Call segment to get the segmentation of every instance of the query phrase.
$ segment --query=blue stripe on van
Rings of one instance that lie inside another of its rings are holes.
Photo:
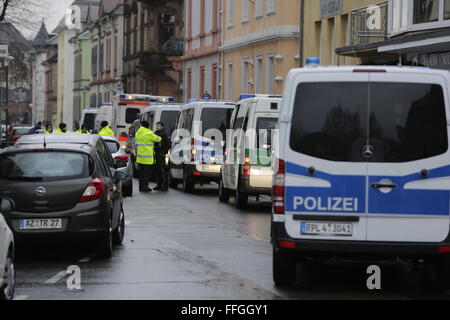
[[[366,182],[366,176],[332,175],[318,171],[313,176],[330,182],[332,188],[312,187],[286,187],[286,211],[293,212],[359,214],[365,214],[366,198],[365,190]],[[446,190],[405,190],[404,185],[410,182],[423,180],[419,172],[404,176],[369,176],[369,186],[383,179],[389,179],[398,187],[386,195],[377,189],[369,188],[369,207],[368,212],[372,214],[397,214],[445,216],[450,213],[450,192]],[[307,168],[293,163],[286,163],[286,174],[297,175],[311,177],[307,172]],[[450,177],[450,166],[430,170],[428,179]]]

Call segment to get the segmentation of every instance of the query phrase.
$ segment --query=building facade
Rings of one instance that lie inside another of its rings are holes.
[[[124,80],[126,92],[169,96],[173,96],[178,101],[182,99],[182,70],[175,69],[171,59],[182,56],[183,52],[184,24],[184,1],[180,0],[167,1],[159,0],[126,0],[124,7]]]
[[[45,122],[53,125],[54,127],[58,125],[58,105],[57,107],[58,93],[58,39],[55,35],[46,42],[46,53],[47,59],[43,63],[45,70],[45,95],[44,99],[46,105],[45,110],[46,108]]]
[[[91,45],[91,80],[90,87],[91,91],[90,102],[90,107],[98,107],[105,103],[111,102],[113,96],[123,91],[123,81],[122,77],[123,71],[123,54],[124,50],[123,45],[124,7],[123,0],[112,0],[106,1],[102,0],[98,9],[98,19],[92,23],[89,29]]]
[[[185,53],[182,59],[184,63],[184,100],[186,101],[192,98],[200,98],[207,93],[213,100],[221,96],[219,82],[221,74],[220,71],[220,56],[219,49],[221,41],[221,17],[220,12],[222,8],[222,0],[185,0]]]
[[[225,99],[237,99],[241,93],[254,93],[281,94],[284,86],[284,80],[290,69],[298,65],[300,30],[300,1],[289,0],[289,5],[286,5],[286,0],[223,0],[222,30],[221,59],[222,74],[221,81],[221,97]]]

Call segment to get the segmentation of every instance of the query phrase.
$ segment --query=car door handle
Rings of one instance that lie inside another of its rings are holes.
[[[377,189],[389,188],[390,189],[396,189],[397,187],[397,185],[393,184],[385,184],[379,183],[375,183],[371,185],[372,188]]]

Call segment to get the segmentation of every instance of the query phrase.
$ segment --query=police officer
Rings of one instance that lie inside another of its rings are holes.
[[[101,129],[98,134],[102,136],[112,136],[114,137],[115,135],[111,128],[109,127],[109,123],[106,121],[102,121],[101,124]]]
[[[46,127],[45,131],[43,132],[46,134],[52,134],[53,132],[53,128],[51,124],[47,124]]]
[[[148,187],[152,173],[154,169],[155,159],[154,146],[155,142],[161,142],[162,139],[158,136],[150,129],[150,125],[148,121],[143,121],[140,128],[137,132],[135,138],[136,148],[137,150],[136,161],[139,165],[139,190],[142,192],[150,192],[153,190]]]
[[[57,133],[69,133],[69,131],[67,131],[67,124],[63,123],[60,123],[59,128],[56,132]]]
[[[165,125],[161,122],[157,122],[155,134],[162,138],[161,142],[155,144],[155,157],[156,155],[155,175],[157,186],[154,190],[161,191],[166,191],[168,190],[166,174],[166,156],[169,150],[170,146],[169,139],[165,131]]]
[[[83,124],[79,130],[77,131],[76,132],[76,133],[81,134],[90,134],[90,132],[86,124]]]

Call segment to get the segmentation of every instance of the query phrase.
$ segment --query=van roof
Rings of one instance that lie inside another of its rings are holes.
[[[237,103],[233,102],[228,102],[208,101],[196,101],[198,102],[193,102],[185,105],[183,108],[202,107],[205,105],[208,105],[208,107],[235,107]]]
[[[143,110],[143,113],[157,109],[167,109],[180,110],[183,106],[184,105],[174,104],[157,104],[159,105],[155,105],[147,107]]]
[[[292,69],[289,73],[318,73],[343,72],[347,73],[352,72],[375,72],[398,73],[402,73],[409,74],[413,73],[432,74],[439,74],[447,76],[449,75],[449,70],[443,70],[433,69],[425,67],[397,66],[320,66],[313,68],[300,68]]]

